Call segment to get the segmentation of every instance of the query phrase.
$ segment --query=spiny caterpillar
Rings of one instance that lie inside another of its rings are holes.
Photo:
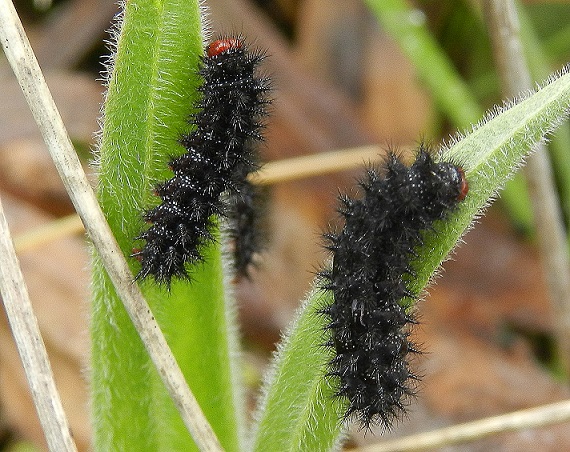
[[[171,160],[169,165],[174,174],[172,178],[157,185],[154,192],[161,198],[161,203],[144,214],[144,220],[152,225],[135,239],[147,241],[143,247],[132,254],[140,260],[142,267],[135,279],[140,279],[152,275],[157,283],[170,285],[172,278],[190,278],[188,267],[203,261],[202,248],[214,240],[215,216],[232,214],[228,211],[233,204],[251,199],[251,189],[246,175],[258,169],[258,157],[254,145],[262,139],[261,131],[269,100],[267,96],[270,86],[269,79],[257,75],[257,69],[264,56],[261,52],[249,52],[242,38],[225,38],[214,41],[207,46],[199,72],[204,82],[198,89],[201,95],[189,120],[194,127],[190,133],[182,136],[179,142],[187,150],[184,154]],[[238,257],[237,273],[245,273],[249,260]],[[255,215],[255,208],[251,207],[248,212]],[[242,237],[233,237],[238,242]]]
[[[368,170],[366,180],[359,182],[364,194],[360,200],[341,195],[339,212],[344,219],[344,228],[338,233],[326,233],[327,248],[332,252],[332,268],[321,272],[321,288],[332,291],[334,301],[319,312],[327,318],[326,328],[329,339],[326,345],[334,350],[334,356],[329,363],[328,373],[338,384],[335,395],[347,400],[346,418],[356,418],[364,428],[369,428],[371,424],[380,424],[389,429],[395,419],[404,412],[407,398],[415,393],[415,381],[419,378],[410,370],[407,358],[408,353],[418,353],[418,348],[409,340],[410,328],[415,322],[414,316],[406,311],[405,306],[420,295],[411,289],[407,279],[415,275],[411,265],[416,248],[423,243],[423,233],[433,227],[434,222],[445,219],[467,195],[468,186],[463,169],[451,163],[435,162],[425,146],[421,144],[415,162],[408,168],[394,152],[389,154],[382,175],[373,169]]]

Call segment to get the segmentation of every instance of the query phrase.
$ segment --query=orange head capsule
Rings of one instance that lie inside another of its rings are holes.
[[[206,52],[207,56],[211,58],[216,56],[231,49],[238,49],[243,47],[243,42],[236,38],[227,38],[214,41],[207,46]]]

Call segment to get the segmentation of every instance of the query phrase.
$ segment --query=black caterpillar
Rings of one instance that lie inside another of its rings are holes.
[[[463,170],[454,164],[434,161],[425,146],[421,145],[414,163],[409,168],[393,152],[389,155],[382,175],[371,168],[361,183],[363,197],[357,200],[341,195],[339,212],[344,218],[344,227],[341,232],[325,234],[327,245],[333,256],[332,269],[321,271],[323,289],[332,291],[334,301],[319,312],[327,317],[327,327],[331,339],[325,344],[334,349],[334,357],[329,363],[329,376],[335,377],[338,383],[336,395],[348,400],[345,418],[357,417],[362,427],[369,428],[371,424],[380,424],[389,429],[395,419],[404,412],[407,398],[415,393],[417,376],[410,370],[407,360],[408,353],[418,353],[417,347],[409,340],[410,328],[415,322],[413,315],[406,312],[405,299],[416,299],[419,295],[410,289],[406,279],[415,274],[410,264],[415,255],[415,249],[422,244],[422,233],[431,228],[435,221],[444,219],[467,196],[468,186]]]
[[[249,52],[242,38],[223,38],[208,44],[199,73],[204,83],[198,88],[201,96],[189,121],[194,127],[193,131],[180,139],[180,143],[186,148],[186,153],[171,160],[169,166],[175,174],[171,179],[157,185],[155,191],[162,201],[158,206],[146,212],[143,218],[152,225],[135,239],[147,241],[142,248],[132,254],[140,260],[142,267],[135,279],[140,279],[152,275],[157,283],[170,285],[172,278],[190,278],[188,267],[202,261],[202,248],[214,240],[215,216],[232,214],[228,211],[231,205],[247,202],[253,189],[247,181],[247,175],[258,169],[258,157],[254,145],[262,139],[263,118],[267,115],[269,80],[256,74],[257,68],[265,56],[259,52]],[[238,256],[238,273],[244,273],[249,261]],[[248,212],[254,214],[257,210],[252,206]],[[233,237],[238,243],[242,237]]]

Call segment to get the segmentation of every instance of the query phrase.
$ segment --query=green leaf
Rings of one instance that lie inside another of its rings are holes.
[[[568,159],[568,149],[570,149],[570,129],[566,124],[566,127],[560,127],[556,134],[552,138],[549,144],[549,151],[551,159],[551,164],[556,175],[556,179],[562,210],[566,219],[567,226],[570,218],[570,159]],[[532,73],[533,79],[538,80],[544,79],[552,71],[551,66],[545,57],[546,53],[544,50],[545,46],[541,43],[536,35],[536,32],[524,6],[517,3],[517,12],[520,23],[521,38],[523,42],[525,50],[525,55]]]
[[[464,168],[470,189],[466,198],[448,220],[436,224],[434,232],[426,233],[424,245],[417,250],[419,256],[412,265],[418,276],[411,282],[412,290],[423,288],[473,220],[486,206],[522,162],[534,143],[553,130],[567,115],[570,108],[570,74],[565,74],[512,108],[498,114],[492,113],[486,122],[442,152],[442,160],[457,162]],[[344,411],[344,405],[331,396],[333,392],[325,375],[327,362],[330,358],[330,350],[321,346],[326,340],[322,318],[316,313],[332,294],[314,289],[309,295],[293,326],[286,336],[274,359],[272,370],[266,382],[260,409],[254,445],[256,451],[266,451],[272,444],[275,450],[329,450],[338,439],[340,430],[339,421]]]
[[[488,114],[485,120],[464,138],[449,146],[442,154],[442,159],[455,161],[464,167],[470,188],[470,192],[458,211],[449,221],[442,225],[441,231],[428,237],[426,244],[428,249],[436,243],[440,244],[435,251],[427,252],[422,265],[426,270],[425,275],[419,278],[419,286],[424,287],[431,275],[469,226],[473,220],[491,200],[520,166],[535,144],[549,134],[568,117],[570,106],[570,75],[566,69],[557,79],[553,77],[550,82],[537,92],[509,107],[509,105]]]
[[[104,109],[104,123],[100,145],[98,197],[111,227],[124,254],[128,257],[132,252],[134,239],[145,227],[141,213],[159,202],[153,194],[154,183],[172,177],[167,165],[169,158],[184,152],[176,141],[189,127],[187,122],[200,80],[196,73],[203,48],[201,29],[200,2],[196,0],[131,0],[126,2]],[[92,353],[92,402],[95,450],[166,450],[197,450],[147,355],[97,256],[94,255],[93,285],[94,295],[91,319]],[[238,395],[240,388],[236,381],[239,373],[233,360],[237,341],[232,300],[225,295],[221,250],[219,243],[206,250],[206,263],[195,270],[193,282],[174,282],[170,291],[155,285],[152,281],[141,282],[141,287],[193,392],[226,451],[238,450],[241,412]],[[135,275],[141,266],[134,258],[127,258]]]
[[[449,118],[457,129],[463,129],[476,122],[483,115],[483,110],[453,65],[451,61],[433,37],[428,29],[423,12],[403,0],[365,0],[367,4],[384,30],[395,40],[412,63],[419,77],[425,84],[439,107]],[[532,231],[532,210],[524,178],[520,175],[511,181],[504,193],[504,204],[507,208],[512,219],[522,230]]]
[[[267,379],[258,420],[256,436],[253,450],[261,452],[270,450],[289,451],[328,451],[337,443],[341,427],[339,416],[342,412],[342,402],[333,397],[334,391],[330,379],[326,378],[326,363],[330,358],[330,351],[323,347],[324,339],[323,330],[326,320],[317,313],[319,307],[330,304],[331,294],[314,289],[303,306],[298,317],[280,344],[274,360],[273,366]]]

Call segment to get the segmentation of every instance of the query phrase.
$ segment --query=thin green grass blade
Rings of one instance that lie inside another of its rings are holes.
[[[184,152],[176,142],[182,132],[189,131],[187,121],[199,81],[196,71],[203,48],[199,0],[130,0],[124,4],[124,18],[117,43],[104,111],[104,125],[101,137],[98,194],[103,209],[124,254],[132,254],[133,240],[145,227],[141,213],[159,201],[152,193],[154,182],[172,177],[166,165],[170,157]],[[91,321],[92,351],[92,403],[95,451],[119,450],[148,451],[197,450],[147,355],[98,258],[94,256],[94,296]],[[150,281],[142,282],[141,287],[197,399],[225,449],[238,450],[238,418],[236,372],[232,358],[236,342],[232,303],[225,295],[220,244],[216,244],[206,251],[206,263],[195,270],[193,284],[175,282],[169,292]],[[140,264],[130,257],[131,270],[136,274]]]
[[[550,132],[567,116],[570,109],[570,74],[565,74],[525,100],[489,120],[442,152],[442,159],[458,163],[465,169],[470,188],[469,194],[447,221],[438,223],[433,231],[426,234],[424,246],[417,250],[418,258],[412,263],[418,277],[410,283],[414,290],[423,288],[469,226],[523,161],[534,143]],[[340,429],[339,420],[343,413],[343,404],[331,396],[332,391],[324,374],[330,351],[320,345],[325,342],[322,318],[316,313],[332,294],[314,290],[309,296],[292,328],[286,335],[275,357],[272,369],[266,383],[259,413],[254,442],[254,451],[266,451],[271,444],[275,450],[328,450],[337,442]]]

